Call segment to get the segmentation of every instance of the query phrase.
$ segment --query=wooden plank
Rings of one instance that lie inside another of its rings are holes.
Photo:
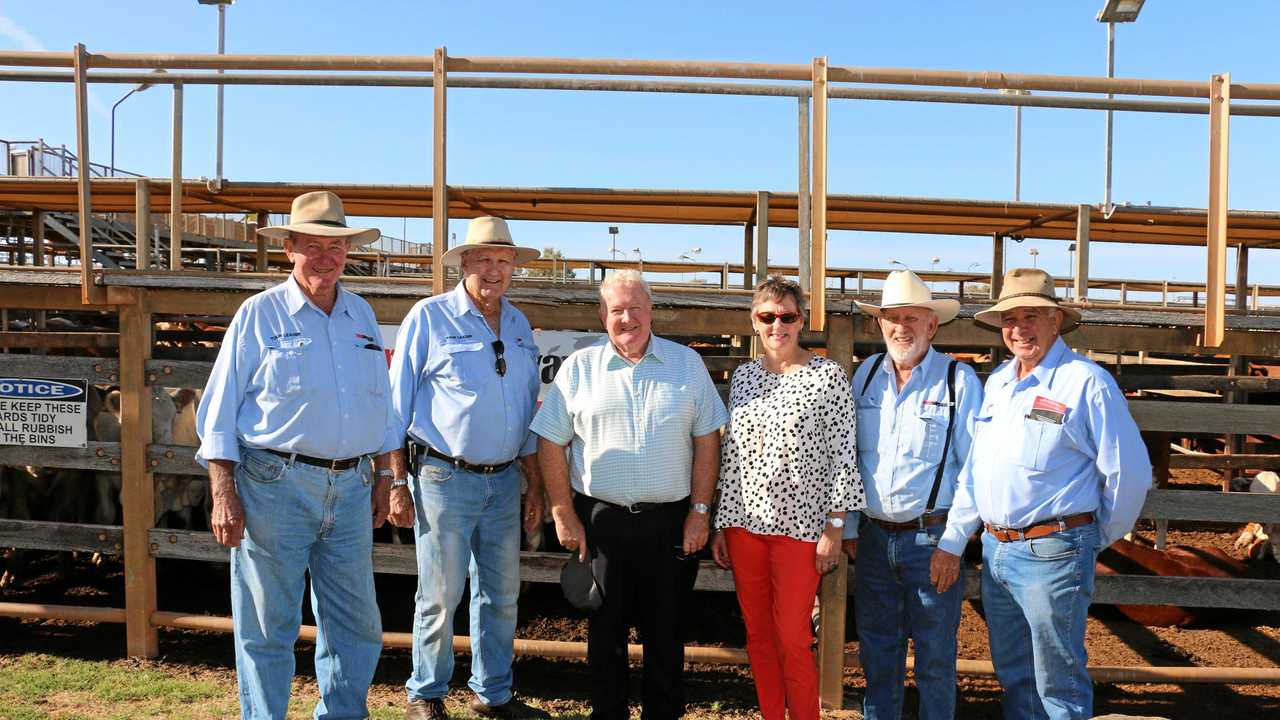
[[[827,183],[828,179],[828,58],[818,57],[812,60],[811,75],[813,104],[812,121],[812,173],[810,254],[811,262],[809,330],[817,332],[822,331],[826,321],[825,292],[826,284],[828,209]],[[835,671],[830,667],[824,667],[822,701],[840,703],[836,693],[838,688],[829,687]]]
[[[1231,376],[1197,374],[1193,375],[1172,375],[1165,373],[1148,373],[1146,366],[1135,373],[1129,365],[1116,379],[1121,388],[1127,391],[1138,390],[1160,390],[1164,389],[1191,390],[1218,393],[1237,391],[1253,393],[1271,393],[1280,392],[1280,378],[1241,375]],[[1167,368],[1175,368],[1179,366],[1160,366]]]
[[[11,309],[83,310],[79,286],[65,286],[61,287],[33,285],[2,285],[0,289],[0,306]]]
[[[158,634],[150,619],[156,608],[155,562],[150,553],[148,532],[154,524],[154,486],[148,463],[147,448],[152,439],[152,405],[151,394],[146,382],[145,365],[150,356],[152,322],[145,291],[138,289],[136,303],[122,307],[120,312],[121,418],[123,441],[121,445],[123,475],[121,495],[124,523],[126,628],[128,654],[134,657],[155,657],[158,653]]]
[[[135,253],[136,257],[135,270],[146,270],[150,268],[151,260],[151,239],[152,231],[150,182],[145,178],[139,178],[135,183]]]
[[[994,300],[998,297],[1002,287],[1005,261],[1005,239],[1002,235],[994,234],[992,240],[992,267],[989,282],[989,299]]]
[[[12,467],[32,466],[37,467],[111,471],[120,471],[122,461],[119,443],[89,441],[86,448],[17,446],[13,445],[0,445],[0,465]]]
[[[1223,405],[1207,403],[1131,400],[1129,404],[1130,411],[1142,431],[1157,431],[1177,433],[1234,434],[1273,434],[1280,425],[1280,406],[1244,405]]]
[[[42,550],[119,554],[123,548],[123,533],[121,527],[115,526],[4,519],[0,519],[0,547]]]
[[[1073,277],[1073,291],[1072,298],[1076,303],[1088,298],[1089,260],[1090,220],[1091,207],[1083,204],[1078,207],[1076,225],[1076,250],[1074,258]]]
[[[443,256],[448,248],[448,196],[446,164],[447,136],[447,51],[444,46],[434,50],[433,75],[433,175],[432,192],[433,258],[431,284],[432,295],[444,294],[447,272],[443,263]]]
[[[756,262],[755,283],[759,284],[767,278],[770,273],[768,260],[769,248],[769,205],[770,193],[761,190],[757,193],[756,210],[756,237],[755,252]]]
[[[202,389],[206,384],[213,366],[212,362],[171,360],[161,360],[147,360],[146,365],[146,376],[148,385],[175,388],[193,388]]]
[[[1255,522],[1266,523],[1280,523],[1280,494],[1265,494],[1242,492],[1225,492],[1202,490],[1151,489],[1148,494],[1139,517],[1150,519],[1164,519],[1178,521],[1189,521],[1235,523]]]
[[[1210,83],[1209,164],[1208,180],[1209,194],[1207,210],[1207,243],[1206,294],[1203,346],[1218,347],[1223,343],[1225,323],[1225,298],[1228,201],[1230,98],[1230,73],[1211,76]]]
[[[1272,470],[1280,470],[1280,455],[1252,454],[1213,455],[1185,454],[1170,455],[1169,464],[1170,469],[1237,469]]]
[[[118,333],[100,332],[48,332],[26,331],[0,332],[0,347],[15,348],[38,348],[42,349],[65,348],[88,349],[111,349],[117,347],[119,339]]]
[[[96,385],[108,385],[118,383],[118,360],[110,358],[9,354],[4,360],[4,372],[6,376],[55,378],[56,379],[82,379]]]
[[[1270,580],[1226,578],[1137,576],[1133,575],[1101,575],[1096,578],[1093,604],[1135,604],[1174,605],[1186,607],[1217,608],[1275,611],[1280,609],[1280,581]]]
[[[175,475],[206,475],[207,471],[195,461],[195,454],[198,448],[193,446],[152,444],[147,447],[147,459],[149,471],[153,473],[161,473]]]
[[[811,219],[809,135],[810,130],[809,107],[809,98],[801,96],[798,100],[798,184],[797,188],[798,276],[802,291],[811,292],[812,271],[811,266]]]

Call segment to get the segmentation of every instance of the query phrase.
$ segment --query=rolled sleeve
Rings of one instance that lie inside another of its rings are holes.
[[[1089,402],[1089,421],[1097,447],[1096,466],[1102,477],[1102,486],[1098,520],[1101,536],[1100,547],[1105,547],[1131,530],[1140,513],[1152,481],[1152,467],[1139,431],[1118,388],[1107,385],[1094,393]]]
[[[387,443],[395,436],[395,445],[402,444],[413,416],[414,404],[422,369],[425,365],[427,348],[426,341],[426,329],[423,323],[426,314],[419,302],[401,322],[389,369],[391,412],[387,434]]]
[[[244,398],[248,372],[253,359],[244,339],[250,311],[242,305],[228,327],[197,410],[196,429],[201,442],[194,459],[206,469],[210,460],[240,461],[238,424],[239,410]]]
[[[711,378],[700,358],[698,358],[698,366],[691,369],[698,385],[697,389],[701,398],[698,404],[697,416],[692,429],[692,436],[699,437],[720,429],[728,422],[728,414]]]
[[[974,500],[973,489],[971,449],[958,476],[955,497],[949,512],[946,526],[937,546],[950,554],[958,556],[962,555],[970,537],[979,528],[981,521]]]
[[[566,363],[559,372],[543,398],[542,403],[530,426],[530,440],[536,434],[560,446],[567,446],[573,437],[572,419],[568,411],[568,396],[571,391],[568,375],[569,365]]]

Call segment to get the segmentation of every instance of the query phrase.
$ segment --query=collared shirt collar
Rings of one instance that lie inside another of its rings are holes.
[[[309,305],[321,312],[319,308],[315,306],[305,294],[291,272],[284,284],[288,310],[291,316],[295,315],[304,307]],[[340,281],[336,286],[336,298],[333,312],[342,312],[352,317],[345,296],[346,292]]]
[[[1061,363],[1068,349],[1064,341],[1059,335],[1036,367],[1024,378],[1018,379],[1018,361],[1016,357],[1010,360],[1006,368],[1008,374],[1002,384],[1006,385],[1011,382],[1017,383],[1025,380],[1029,377],[1034,377],[1037,384],[1044,385],[1051,384],[1054,374]]]
[[[919,363],[913,368],[911,376],[899,392],[905,391],[913,380],[930,372],[937,354],[930,344]],[[881,363],[880,370],[888,375],[889,386],[897,390],[897,372],[896,363],[886,349],[885,354],[885,361]]]
[[[447,306],[456,318],[471,313],[483,318],[483,314],[478,309],[473,300],[465,290],[465,278],[458,282],[447,301]],[[513,307],[504,295],[500,300],[501,306],[501,315],[505,320]]]
[[[645,354],[638,363],[633,364],[620,355],[610,339],[606,336],[604,340],[607,360],[606,365],[607,369],[613,369],[637,365],[651,357],[661,363],[665,363],[661,346],[657,341],[657,337],[651,332]]]

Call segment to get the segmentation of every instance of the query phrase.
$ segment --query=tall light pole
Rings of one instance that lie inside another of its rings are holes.
[[[694,247],[679,256],[679,258],[687,262],[691,262],[695,256],[701,253],[702,249],[699,247]],[[696,270],[694,273],[695,280],[697,276]],[[683,279],[684,273],[682,273],[682,281]]]
[[[1067,274],[1070,281],[1065,292],[1069,298],[1074,286],[1074,279],[1075,275],[1074,264],[1074,255],[1076,248],[1076,243],[1072,242],[1068,247],[1069,261],[1068,272]]]
[[[221,190],[223,179],[223,107],[224,87],[220,82],[216,88],[216,146],[215,175],[214,186],[215,190]],[[216,5],[218,12],[218,41],[217,52],[221,57],[225,52],[225,18],[226,8],[236,0],[196,0],[201,5]],[[223,75],[223,71],[220,67],[217,71],[217,75]]]
[[[619,226],[608,226],[608,232],[611,237],[611,247],[610,251],[612,260],[616,260],[617,253],[619,252],[616,246],[616,239],[619,233]]]
[[[1015,105],[1015,164],[1014,201],[1020,201],[1022,138],[1022,105]],[[1005,88],[1000,90],[1000,94],[1020,96],[1031,95],[1030,90]]]
[[[1105,6],[1097,13],[1096,20],[1107,24],[1107,79],[1114,78],[1115,23],[1135,22],[1145,0],[1107,0]],[[1103,213],[1108,218],[1114,210],[1111,196],[1112,182],[1113,132],[1113,110],[1107,109],[1105,116],[1105,169]],[[1108,99],[1114,99],[1114,93],[1108,93]]]
[[[1028,249],[1028,253],[1031,257],[1033,262],[1033,268],[1038,267],[1037,260],[1039,252],[1037,248],[1033,247]]]
[[[116,110],[120,104],[136,93],[144,91],[152,87],[152,83],[148,82],[143,82],[136,86],[114,103],[111,110],[110,141],[110,165],[109,167],[110,177],[116,177],[115,148],[115,124]],[[164,73],[165,69],[159,68],[152,72],[159,73]]]

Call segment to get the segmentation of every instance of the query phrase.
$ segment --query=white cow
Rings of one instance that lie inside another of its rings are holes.
[[[1247,557],[1264,557],[1269,553],[1280,563],[1280,523],[1269,523],[1263,524],[1254,522],[1247,525],[1235,543],[1237,549],[1243,549]],[[1256,493],[1273,494],[1280,493],[1280,478],[1275,471],[1260,472],[1253,479],[1249,487],[1249,492]]]

